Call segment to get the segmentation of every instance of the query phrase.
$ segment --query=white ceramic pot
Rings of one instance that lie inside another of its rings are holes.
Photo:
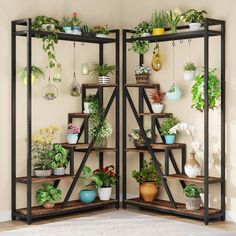
[[[53,24],[42,24],[41,29],[47,31],[51,31],[55,30],[55,25]]]
[[[60,176],[65,175],[65,167],[58,167],[60,168],[53,169],[53,175]]]
[[[199,23],[189,23],[190,32],[191,31],[195,31],[200,30],[201,24]]]
[[[195,153],[190,153],[190,156],[187,161],[184,167],[185,172],[188,177],[190,178],[194,178],[201,174],[201,167],[199,163],[198,162],[195,157]]]
[[[142,37],[146,37],[150,36],[150,33],[146,32],[147,33],[144,33],[140,36]]]
[[[164,105],[159,103],[153,103],[152,105],[152,109],[154,113],[161,113],[163,111]]]
[[[195,75],[195,71],[188,71],[190,70],[186,71],[188,70],[184,71],[184,80],[188,81],[192,81],[194,79]]]
[[[99,76],[99,83],[102,84],[109,84],[110,82],[109,76]]]
[[[102,188],[98,188],[98,193],[99,199],[103,201],[110,200],[112,191],[112,187],[106,187]]]
[[[67,136],[67,140],[68,144],[76,144],[78,139],[78,134],[69,134],[68,132]]]
[[[104,34],[98,34],[100,33],[96,34],[96,37],[103,38],[108,38],[108,35]]]
[[[52,175],[52,170],[51,169],[49,170],[36,170],[35,168],[34,173],[36,177],[47,177]]]
[[[90,113],[89,110],[89,104],[91,103],[87,102],[84,102],[84,111],[82,112],[86,113]]]

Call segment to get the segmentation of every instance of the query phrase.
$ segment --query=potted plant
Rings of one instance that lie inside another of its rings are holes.
[[[41,78],[42,76],[44,79],[44,72],[38,67],[34,65],[32,65],[31,68],[31,84],[33,85],[37,79]],[[27,67],[24,67],[24,68],[20,70],[17,74],[17,77],[21,80],[23,84],[27,85]]]
[[[80,128],[72,123],[69,123],[68,126],[67,136],[67,140],[68,144],[76,144],[78,140],[78,135],[80,132]]]
[[[145,202],[150,202],[154,201],[158,193],[158,189],[160,181],[160,177],[155,168],[153,161],[146,162],[148,161],[144,160],[144,164],[140,171],[133,170],[132,175],[140,185],[139,190],[141,196]],[[161,165],[158,161],[158,164],[161,168]]]
[[[188,23],[189,23],[190,32],[191,31],[195,31],[200,29],[201,25],[204,21],[205,19],[204,15],[205,15],[208,13],[204,10],[200,11],[193,9],[191,9],[189,10],[183,14],[183,20]]]
[[[168,144],[173,144],[175,142],[175,138],[176,134],[172,132],[170,132],[170,129],[179,123],[179,121],[176,117],[172,116],[167,118],[162,122],[162,123],[160,127],[160,134],[165,137],[165,143]]]
[[[110,83],[109,73],[110,74],[114,74],[116,70],[116,66],[114,65],[102,64],[104,65],[94,64],[90,71],[92,72],[92,74],[94,77],[99,79],[99,83],[103,84],[107,84]]]
[[[51,17],[46,16],[42,15],[39,16],[37,16],[32,24],[32,28],[36,30],[55,31],[54,30],[60,29],[60,22],[57,20]]]
[[[134,30],[136,34],[137,34],[142,37],[145,37],[150,36],[151,28],[150,23],[146,21],[142,21],[142,22],[137,25],[139,26],[136,26]]]
[[[95,103],[98,104],[98,98],[97,96],[93,94],[90,94],[86,96],[84,102],[84,111],[82,112],[86,113],[90,113],[90,105],[91,103]]]
[[[96,37],[107,38],[110,33],[108,27],[108,25],[103,26],[101,25],[96,25],[98,26],[94,26],[93,32],[94,30]]]
[[[61,24],[65,33],[71,34],[72,33],[71,20],[69,17],[63,17],[62,23]]]
[[[179,22],[180,22],[182,14],[180,10],[178,9],[173,10],[175,11],[170,10],[166,12],[166,19],[168,24],[171,29],[172,33],[176,33],[177,31],[177,27]]]
[[[103,201],[110,200],[112,191],[112,185],[114,185],[118,180],[119,176],[115,174],[113,165],[109,165],[111,166],[106,166],[106,167],[102,169],[98,169],[93,172],[92,183],[93,184],[95,185],[98,190],[98,193],[99,199]]]
[[[41,129],[39,131],[36,136],[32,136],[32,155],[34,171],[36,177],[46,177],[51,175],[52,174],[52,170],[51,166],[53,159],[53,145],[52,143],[55,138],[55,135],[58,129],[57,128],[53,126],[49,126],[49,127]]]
[[[197,68],[193,62],[189,62],[185,64],[184,67],[184,79],[188,81],[190,81],[194,79],[196,70]]]
[[[128,134],[129,138],[133,141],[133,143],[136,148],[140,148],[141,149],[146,147],[143,137],[142,137],[140,129],[136,128],[137,129],[132,129],[130,134]],[[144,129],[149,142],[151,142],[151,129],[146,128]]]
[[[91,28],[87,25],[83,25],[82,30],[82,34],[87,37],[95,37],[95,33],[94,33],[92,28]]]
[[[192,211],[200,209],[200,206],[202,202],[201,199],[200,194],[203,193],[203,189],[201,188],[200,188],[194,184],[189,184],[184,188],[184,192],[186,199],[186,209]]]
[[[158,13],[156,10],[155,11],[152,15],[150,23],[152,31],[152,35],[163,35],[165,30],[164,27],[165,29],[165,15],[163,11]]]
[[[96,192],[92,189],[90,188],[93,175],[93,173],[90,167],[86,166],[85,165],[82,171],[82,176],[80,178],[86,181],[88,181],[91,183],[87,183],[85,189],[80,190],[79,197],[79,198],[81,202],[86,204],[89,203],[93,203],[95,200],[96,196]]]
[[[65,168],[67,167],[68,161],[68,157],[69,151],[61,146],[60,144],[54,144],[53,147],[53,152],[54,158],[51,164],[51,166],[53,170],[53,175],[57,175],[62,176],[60,175],[65,175]]]
[[[145,84],[149,82],[150,74],[151,76],[151,71],[150,67],[145,67],[143,63],[140,67],[139,65],[139,68],[135,70],[135,72],[136,82],[140,84]]]
[[[208,76],[208,101],[209,107],[210,109],[214,109],[215,107],[219,107],[220,101],[220,95],[221,91],[219,85],[219,81],[216,74],[216,69],[209,69]],[[197,75],[194,79],[194,83],[192,87],[191,94],[192,92],[192,105],[191,107],[202,112],[204,108],[204,76],[203,74],[201,75]]]
[[[43,183],[42,186],[42,188],[38,189],[36,193],[36,201],[37,201],[39,205],[43,205],[43,207],[48,209],[53,208],[56,202],[61,199],[61,190],[55,187],[51,184],[47,183]]]
[[[77,12],[73,12],[73,13],[70,23],[71,21],[72,33],[72,34],[81,35],[82,33],[81,34],[81,29],[80,27],[81,21],[78,16]]]
[[[161,102],[163,98],[165,95],[166,94],[161,92],[157,89],[152,90],[149,94],[149,96],[152,102],[152,109],[154,113],[161,113],[163,110],[164,106]]]
[[[166,91],[166,97],[170,100],[179,100],[181,98],[182,94],[182,92],[179,86],[173,83],[170,87],[168,91],[167,93]]]

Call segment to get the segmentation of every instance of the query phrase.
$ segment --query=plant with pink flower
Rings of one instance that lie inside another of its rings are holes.
[[[72,27],[76,27],[80,26],[81,22],[81,21],[78,16],[77,12],[73,12],[71,20],[71,25]]]
[[[70,134],[76,134],[80,133],[80,128],[72,123],[69,123],[68,125],[68,129],[67,133]]]

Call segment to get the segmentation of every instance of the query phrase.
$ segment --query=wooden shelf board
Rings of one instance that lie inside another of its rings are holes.
[[[158,118],[163,118],[173,116],[173,114],[171,113],[138,113],[138,115],[143,116],[156,116]]]
[[[187,175],[183,174],[170,174],[172,175],[165,176],[165,178],[170,179],[185,180],[183,181],[190,182],[199,183],[204,184],[204,176],[198,176],[195,178],[189,178]],[[213,177],[209,176],[208,179],[209,182],[212,183],[220,183],[221,181],[222,180],[218,177]]]
[[[62,176],[54,176],[54,175],[47,177],[38,177],[32,176],[31,181],[32,179],[32,183],[41,183],[49,181],[52,181],[64,179],[71,179],[75,177],[67,174],[66,174]],[[27,177],[17,177],[16,180],[16,182],[25,183],[27,183]]]
[[[125,151],[127,152],[131,152],[144,153],[148,153],[148,150],[147,149],[143,149],[131,148],[126,148]],[[157,152],[161,152],[164,150],[155,150],[155,149],[152,151]]]
[[[77,151],[86,152],[89,146],[89,144],[85,143],[70,144],[66,143],[61,143],[62,147],[67,148],[75,148],[76,150]],[[100,151],[101,152],[116,152],[117,150],[118,149],[114,148],[106,147],[108,148],[98,149],[100,150],[96,149],[93,149],[92,152]]]
[[[78,210],[83,210],[101,207],[117,203],[117,200],[99,201],[101,200],[96,199],[94,203],[84,204],[79,201],[80,200],[69,201],[66,207],[65,208],[61,208],[62,203],[59,203],[55,204],[54,208],[50,209],[46,209],[41,206],[32,207],[32,217],[36,216],[51,215],[60,213],[64,213]],[[22,209],[17,209],[16,212],[22,215],[26,216],[27,214],[27,208],[20,208]]]
[[[177,207],[178,208],[173,208],[170,203],[169,201],[161,200],[155,200],[152,202],[145,202],[140,198],[136,198],[132,199],[127,199],[126,202],[128,204],[137,206],[149,209],[157,210],[169,213],[172,212],[181,215],[186,216],[190,216],[200,218],[202,219],[204,216],[204,208],[200,208],[199,210],[194,211],[190,211],[186,209],[185,204],[181,203],[176,203]],[[209,208],[209,215],[212,215],[220,213],[220,211],[219,209]]]
[[[159,88],[160,85],[158,84],[148,84],[150,83],[142,84],[135,83],[131,84],[126,84],[123,86],[128,87],[136,87],[151,88]]]
[[[75,118],[86,118],[91,114],[89,113],[68,113],[69,116]]]
[[[180,149],[186,146],[186,144],[180,143],[168,144],[160,143],[156,143],[154,144],[150,144],[153,149],[162,149],[162,150],[167,148],[170,149]]]
[[[106,84],[94,83],[90,83],[88,84],[82,84],[82,87],[92,88],[107,87],[117,87],[117,84],[110,84],[112,83]]]

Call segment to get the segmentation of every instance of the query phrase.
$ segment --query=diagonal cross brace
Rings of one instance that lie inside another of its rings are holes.
[[[155,155],[149,143],[144,129],[139,117],[136,109],[127,88],[125,88],[126,90],[127,98],[136,120],[140,129],[141,135],[152,159],[154,164],[155,168],[159,175],[162,183],[168,196],[168,197],[173,208],[176,208],[176,204],[168,186],[165,179],[164,179],[162,171],[158,163]]]
[[[66,196],[63,202],[61,207],[64,208],[65,208],[72,193],[79,178],[90,153],[91,152],[95,142],[96,137],[93,137],[91,142],[86,153],[85,154],[74,178],[70,186]],[[106,107],[104,112],[104,116],[103,121],[104,121],[106,117],[117,94],[118,88],[115,88],[109,101]],[[101,122],[101,127],[103,123],[104,122]]]

